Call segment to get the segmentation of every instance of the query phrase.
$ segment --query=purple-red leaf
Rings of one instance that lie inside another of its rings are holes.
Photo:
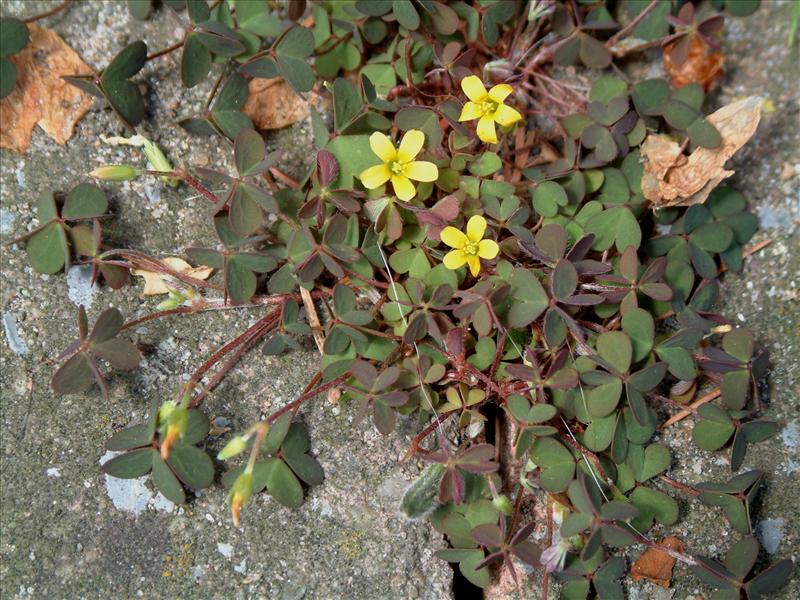
[[[445,472],[440,483],[439,490],[439,503],[444,504],[451,502],[458,504],[463,503],[465,492],[465,482],[463,476],[456,469],[448,468]]]
[[[56,393],[63,394],[73,394],[82,392],[92,385],[93,381],[93,372],[90,365],[88,356],[83,352],[78,352],[64,363],[54,374],[51,381],[51,387]]]
[[[114,337],[121,329],[124,322],[124,318],[118,309],[114,308],[109,308],[99,316],[89,337],[89,341],[93,344],[99,344]]]
[[[542,552],[540,548],[531,542],[527,541],[523,541],[512,545],[511,552],[528,565],[533,566],[539,566],[539,560]]]
[[[92,353],[106,361],[114,368],[124,370],[131,370],[138,367],[141,357],[139,352],[135,345],[129,341],[124,339],[112,339],[92,346]]]
[[[320,149],[317,154],[317,163],[318,179],[320,187],[326,187],[339,176],[339,166],[338,162],[332,153],[324,149]]]
[[[500,547],[503,543],[503,536],[499,526],[492,524],[484,524],[473,528],[470,532],[470,534],[475,541],[488,548],[491,547]]]

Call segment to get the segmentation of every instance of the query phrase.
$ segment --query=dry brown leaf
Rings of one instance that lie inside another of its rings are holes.
[[[688,56],[684,62],[677,65],[673,59],[672,48],[678,41],[673,42],[664,47],[663,52],[664,68],[671,78],[672,86],[678,88],[693,82],[701,83],[707,93],[713,87],[715,83],[723,74],[724,57],[721,51],[715,51],[711,48],[697,35],[693,35],[691,39]]]
[[[255,78],[250,81],[248,98],[243,108],[243,112],[252,120],[256,128],[260,130],[268,130],[279,129],[293,124],[309,116],[309,102],[300,97],[288,83],[282,78],[267,79]]]
[[[631,571],[631,575],[634,581],[645,579],[665,588],[670,586],[672,574],[676,559],[664,552],[656,548],[651,547],[646,550],[633,565]],[[678,552],[683,552],[684,547],[681,541],[675,536],[670,536],[660,541],[659,544],[665,547]]]
[[[72,136],[76,124],[89,109],[93,101],[91,96],[64,81],[62,75],[90,72],[90,68],[71,47],[66,44],[56,32],[33,24],[29,24],[30,40],[27,46],[19,53],[9,58],[16,66],[18,77],[17,86],[14,91],[0,102],[0,146],[22,154],[29,148],[34,127],[37,123],[53,140],[62,145]]]
[[[704,202],[710,193],[720,182],[735,172],[723,169],[726,161],[746,143],[754,133],[759,123],[762,103],[760,97],[752,96],[723,107],[705,119],[717,128],[722,138],[722,144],[716,149],[699,147],[688,156],[684,155],[679,144],[667,136],[659,134],[650,134],[641,146],[641,153],[644,159],[644,171],[641,182],[644,195],[655,207],[686,206]]]
[[[171,291],[167,284],[171,277],[166,274],[142,269],[133,269],[131,274],[145,278],[145,283],[143,295],[158,295],[167,294]],[[168,267],[174,271],[185,274],[194,278],[204,280],[208,278],[214,270],[209,267],[193,267],[188,263],[182,259],[177,257],[166,257],[162,262]]]

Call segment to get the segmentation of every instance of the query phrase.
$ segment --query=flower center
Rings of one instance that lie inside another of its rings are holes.
[[[468,255],[474,256],[478,254],[479,247],[479,243],[475,242],[467,242],[463,249],[464,252]]]
[[[485,100],[480,103],[480,109],[483,116],[491,115],[495,113],[498,107],[498,103],[492,100]]]
[[[404,165],[397,161],[393,161],[389,163],[389,168],[392,174],[397,175],[402,175],[404,171]]]

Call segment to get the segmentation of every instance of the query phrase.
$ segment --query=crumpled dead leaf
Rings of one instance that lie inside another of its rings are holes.
[[[143,294],[147,296],[167,294],[171,291],[167,284],[170,279],[169,275],[162,273],[140,269],[133,269],[131,274],[145,278],[145,284]],[[188,263],[182,259],[177,257],[167,257],[161,261],[168,267],[173,270],[201,280],[207,279],[214,270],[210,267],[193,267]]]
[[[260,130],[268,130],[279,129],[293,124],[307,117],[309,113],[310,102],[300,97],[288,83],[282,78],[265,79],[261,78],[255,78],[250,81],[248,98],[243,108],[243,112],[252,120],[256,128]]]
[[[717,51],[707,45],[699,35],[692,35],[687,58],[680,65],[673,59],[672,48],[678,41],[673,42],[664,47],[663,52],[664,68],[671,78],[672,86],[678,88],[693,82],[700,83],[707,92],[713,87],[717,80],[721,78],[723,74],[724,57],[721,51]]]
[[[93,101],[91,96],[64,81],[62,75],[91,71],[91,69],[69,45],[54,31],[29,23],[30,41],[22,51],[10,57],[17,69],[18,77],[16,89],[0,102],[0,148],[6,148],[22,154],[29,148],[34,127],[37,123],[53,140],[62,145],[72,136],[76,124],[90,108]]]
[[[643,193],[654,207],[685,206],[704,202],[710,193],[720,182],[735,172],[723,169],[726,161],[742,147],[756,131],[760,118],[762,100],[755,95],[722,107],[705,119],[717,128],[722,138],[720,146],[714,149],[699,147],[688,156],[683,155],[680,145],[669,137],[661,134],[650,134],[641,146],[641,153],[644,160],[644,171],[641,182]]]
[[[665,588],[669,588],[676,559],[659,549],[650,547],[646,550],[633,565],[631,571],[631,576],[634,581],[645,579]],[[670,536],[661,540],[658,544],[678,552],[683,552],[684,548],[683,543],[676,536]]]

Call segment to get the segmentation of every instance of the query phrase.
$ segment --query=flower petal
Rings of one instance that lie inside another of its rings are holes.
[[[426,161],[413,161],[405,165],[404,170],[404,174],[409,178],[417,181],[426,182],[432,182],[438,180],[438,168],[434,163]]]
[[[397,159],[397,150],[389,137],[382,133],[378,132],[374,132],[370,137],[369,142],[372,150],[383,162],[387,163]]]
[[[444,243],[453,248],[460,249],[464,248],[468,241],[467,236],[462,232],[456,228],[451,226],[447,226],[440,232],[440,238]]]
[[[365,188],[372,190],[379,187],[388,181],[391,176],[391,172],[386,164],[379,164],[365,170],[358,176]]]
[[[396,195],[400,200],[407,201],[412,199],[416,194],[416,190],[414,186],[406,176],[400,175],[392,175],[391,178],[393,188]]]
[[[466,261],[469,267],[470,271],[473,276],[478,276],[481,267],[480,260],[477,256],[473,255],[466,255]]]
[[[480,242],[478,248],[478,257],[485,259],[494,259],[498,255],[499,251],[499,245],[493,240],[489,239],[485,239]]]
[[[462,250],[457,249],[449,252],[443,257],[443,263],[448,269],[455,270],[464,265],[467,261],[467,254]]]
[[[467,224],[466,233],[467,237],[470,242],[477,243],[481,241],[485,232],[487,224],[485,218],[480,215],[474,215],[469,220]]]
[[[503,127],[507,127],[522,119],[522,115],[514,109],[504,104],[498,105],[498,107],[493,116],[494,120]]]
[[[461,87],[468,98],[474,102],[480,102],[487,97],[487,92],[480,78],[474,75],[471,75],[461,80]]]
[[[405,133],[400,143],[397,153],[397,160],[403,164],[413,161],[422,148],[425,138],[423,131],[411,129]]]
[[[504,101],[513,91],[512,85],[504,84],[499,84],[494,86],[489,90],[488,94],[491,99],[499,103]]]
[[[497,138],[495,130],[494,120],[490,115],[485,115],[478,120],[477,133],[479,139],[485,143],[497,143]]]
[[[467,121],[477,119],[481,117],[482,113],[480,105],[476,103],[471,101],[467,101],[463,107],[459,118],[459,122]]]

